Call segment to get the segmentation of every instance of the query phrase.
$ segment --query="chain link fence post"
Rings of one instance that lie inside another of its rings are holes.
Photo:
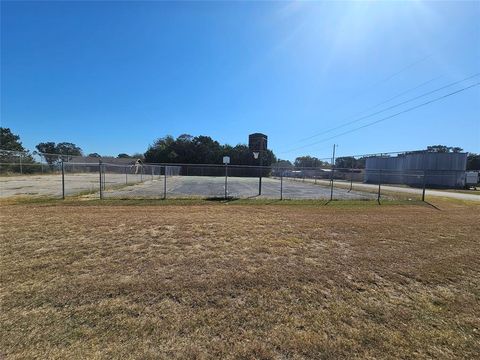
[[[164,185],[163,183],[164,191],[163,198],[165,201],[167,194],[166,195],[167,188],[167,167],[165,164],[164,169]]]
[[[380,204],[381,192],[381,179],[382,171],[380,168],[379,172],[378,187],[377,201],[379,205]]]
[[[330,187],[330,201],[334,200],[333,199],[334,182],[334,173],[335,169],[333,165],[331,170]]]
[[[353,177],[354,161],[355,159],[352,157],[350,169],[350,187],[348,191],[349,192],[351,192],[353,188]]]
[[[422,202],[425,202],[426,183],[426,170],[424,170],[423,173],[423,181],[422,198]]]
[[[102,162],[103,161],[99,160],[99,187],[100,191],[99,194],[101,201],[103,198],[103,192],[102,175]]]
[[[103,183],[103,190],[106,190],[106,166],[104,163],[102,166]]]
[[[280,175],[280,200],[283,200],[283,170],[281,170]]]
[[[334,143],[333,148],[332,160],[331,177],[331,184],[330,201],[334,200],[333,199],[333,192],[334,180],[335,162],[335,152],[336,146]]]
[[[65,200],[65,184],[64,167],[64,162],[62,158],[61,163],[61,169],[62,185],[62,199]]]

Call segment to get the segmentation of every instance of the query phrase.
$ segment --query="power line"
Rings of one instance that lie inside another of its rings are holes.
[[[351,103],[351,102],[372,89],[373,88],[386,82],[387,82],[398,75],[415,66],[420,63],[424,62],[425,61],[433,56],[433,54],[429,54],[409,64],[402,68],[398,71],[390,75],[385,78],[374,83],[366,88],[362,93],[352,97],[349,103]]]
[[[460,83],[471,79],[480,75],[480,72],[470,76],[463,79],[446,85],[441,87],[422,94],[394,105],[388,107],[373,113],[365,115],[348,122],[344,123],[340,125],[326,130],[312,135],[301,140],[305,140],[313,138],[336,130],[352,124],[387,111],[418,99],[432,94]]]
[[[420,63],[425,61],[433,56],[433,54],[429,54],[405,66],[399,70],[383,79],[372,84],[363,90],[361,94],[356,95],[351,98],[345,105],[350,103],[359,97],[359,95],[362,95],[369,91],[373,88],[388,81],[396,76],[413,67]],[[441,77],[439,76],[417,86],[393,97],[368,109],[363,111],[368,111],[394,99],[429,83]],[[298,140],[303,141],[310,139],[311,137],[306,138]]]
[[[373,86],[375,86],[382,83],[387,81],[398,75],[411,68],[420,63],[425,61],[433,56],[433,54],[430,54],[418,60],[411,63],[395,73],[391,75],[385,79],[378,82]]]
[[[330,140],[359,130],[376,124],[390,119],[392,118],[430,104],[441,100],[459,93],[467,90],[476,86],[480,85],[480,81],[474,84],[460,89],[442,96],[412,107],[399,112],[381,119],[374,121],[353,129],[344,132],[325,139],[291,150],[287,151],[288,152],[294,151],[303,148],[308,147]]]
[[[363,111],[368,111],[391,101],[408,93],[426,85],[430,83],[443,77],[444,76],[440,75],[422,83],[412,88],[410,88],[394,96],[375,105]]]
[[[330,140],[344,135],[376,124],[387,120],[402,114],[419,108],[441,100],[467,90],[476,86],[480,85],[480,81],[474,84],[455,91],[437,98],[433,99],[429,101],[415,106],[402,111],[384,118],[366,124],[356,128],[336,135],[322,140],[316,143],[321,143],[321,142]]]
[[[438,76],[434,78],[433,78],[418,85],[412,88],[410,88],[392,97],[368,108],[362,111],[362,113],[372,110],[382,105],[391,101],[408,93],[426,85],[442,77],[443,76]],[[308,140],[322,133],[323,133],[323,131],[320,133],[316,133],[308,137],[300,139],[299,141],[303,141]],[[355,116],[353,116],[346,119],[344,120],[347,120],[354,117]],[[331,131],[328,129],[324,131]]]

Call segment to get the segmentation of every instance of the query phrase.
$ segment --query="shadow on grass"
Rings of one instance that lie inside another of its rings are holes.
[[[234,197],[209,197],[205,199],[205,201],[210,202],[216,202],[225,203],[232,202],[240,200],[240,198]]]
[[[435,209],[439,211],[440,211],[442,210],[438,207],[427,201],[423,201],[424,203]]]

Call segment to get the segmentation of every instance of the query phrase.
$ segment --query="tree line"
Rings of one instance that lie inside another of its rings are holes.
[[[158,139],[151,145],[148,148],[144,155],[146,163],[177,163],[200,164],[222,164],[224,156],[229,156],[231,164],[242,165],[258,165],[261,163],[265,166],[270,166],[277,161],[276,157],[271,150],[267,150],[261,153],[258,159],[254,159],[253,155],[246,144],[240,144],[233,146],[227,144],[223,145],[208,136],[192,136],[187,134],[183,134],[176,138],[170,136],[166,136]]]
[[[284,168],[319,168],[332,166],[329,162],[309,155],[297,157],[293,162],[277,158],[271,149],[261,153],[259,159],[255,159],[246,144],[238,144],[234,146],[222,144],[208,136],[195,136],[183,134],[175,138],[170,135],[159,138],[150,145],[144,153],[127,154],[123,153],[118,154],[117,158],[129,158],[133,160],[140,159],[148,163],[174,163],[197,164],[221,164],[224,156],[230,156],[231,164],[242,165],[257,165],[261,163],[265,166],[272,166]],[[0,150],[24,152],[22,159],[24,164],[35,163],[33,155],[39,154],[48,164],[52,165],[62,160],[68,160],[75,156],[84,156],[83,149],[72,142],[41,142],[35,146],[36,151],[31,153],[22,145],[19,135],[15,134],[8,128],[0,127]],[[348,156],[335,158],[335,167],[340,168],[348,168],[361,169],[365,168],[366,157],[354,157]],[[443,145],[432,145],[423,150],[409,152],[413,153],[434,152],[443,153],[456,153],[464,151],[459,147],[451,147]],[[480,170],[480,154],[469,153],[467,159],[467,170]],[[0,162],[7,163],[9,154],[1,153]],[[103,158],[99,153],[88,153],[87,157]]]

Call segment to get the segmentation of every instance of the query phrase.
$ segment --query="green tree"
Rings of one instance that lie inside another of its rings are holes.
[[[273,167],[280,168],[289,169],[294,167],[294,165],[288,160],[279,159],[273,164],[272,165]]]
[[[192,139],[193,147],[192,145],[193,154],[191,155],[192,161],[196,163],[216,164],[222,162],[223,150],[221,145],[210,137],[206,136],[197,136]],[[189,159],[185,159],[186,161]]]
[[[469,153],[467,157],[467,170],[480,170],[480,154],[470,153]]]
[[[162,138],[160,138],[154,141],[153,145],[150,145],[144,155],[146,162],[153,163],[168,163],[175,162],[177,155],[173,149],[173,144],[175,143],[175,139],[169,135]]]
[[[356,159],[356,164],[355,168],[360,169],[365,169],[366,163],[366,159],[369,157],[361,157],[358,159]]]
[[[117,158],[121,159],[122,158],[131,158],[131,156],[125,153],[121,153],[117,155]]]
[[[72,156],[83,156],[82,149],[74,144],[69,142],[61,142],[63,143],[58,143],[56,146],[56,151],[58,154]]]
[[[97,158],[101,158],[101,155],[97,153],[91,153],[87,155],[88,157]]]
[[[222,156],[230,156],[232,165],[260,165],[260,159],[254,159],[253,154],[245,144],[240,144],[233,147],[230,144],[222,145],[217,141],[208,136],[192,136],[188,134],[182,134],[176,140],[171,136],[167,136],[158,139],[149,147],[145,153],[145,162],[166,163],[212,164],[222,164]],[[276,157],[271,150],[267,150],[260,155],[264,166],[269,166],[276,161]]]
[[[35,171],[37,167],[33,166],[35,162],[32,156],[23,146],[20,140],[20,136],[15,134],[8,128],[0,127],[0,163],[2,163],[1,170],[3,172],[17,172],[30,173]]]
[[[0,127],[0,149],[12,151],[15,151],[24,152],[25,150],[20,140],[20,136],[12,133],[10,129],[8,128]]]
[[[36,149],[48,164],[51,165],[58,161],[59,157],[55,154],[56,150],[56,146],[54,142],[47,142],[43,143],[40,143],[36,145]]]
[[[61,160],[67,161],[71,159],[72,156],[82,156],[82,149],[73,143],[65,142],[60,143],[56,144],[53,142],[47,142],[43,143],[36,144],[36,148],[41,156],[43,156],[46,162],[51,165]]]
[[[456,153],[463,152],[463,149],[459,147],[450,147],[443,145],[433,145],[431,146],[427,146],[427,152],[447,153],[452,152]]]
[[[132,158],[137,159],[144,160],[144,154],[138,153],[133,153],[131,157]]]
[[[314,157],[307,155],[305,156],[301,156],[296,158],[294,162],[294,166],[299,168],[302,167],[318,168],[319,167],[329,166],[329,164],[315,157]]]
[[[346,157],[339,157],[335,159],[335,164],[336,168],[346,169],[349,168],[355,168],[356,163],[356,159],[354,157],[348,156]]]
[[[335,165],[337,168],[344,169],[352,169],[350,168],[357,169],[361,169],[365,167],[365,159],[364,157],[356,159],[355,157],[348,156],[346,157],[340,157],[336,159],[335,160]]]

